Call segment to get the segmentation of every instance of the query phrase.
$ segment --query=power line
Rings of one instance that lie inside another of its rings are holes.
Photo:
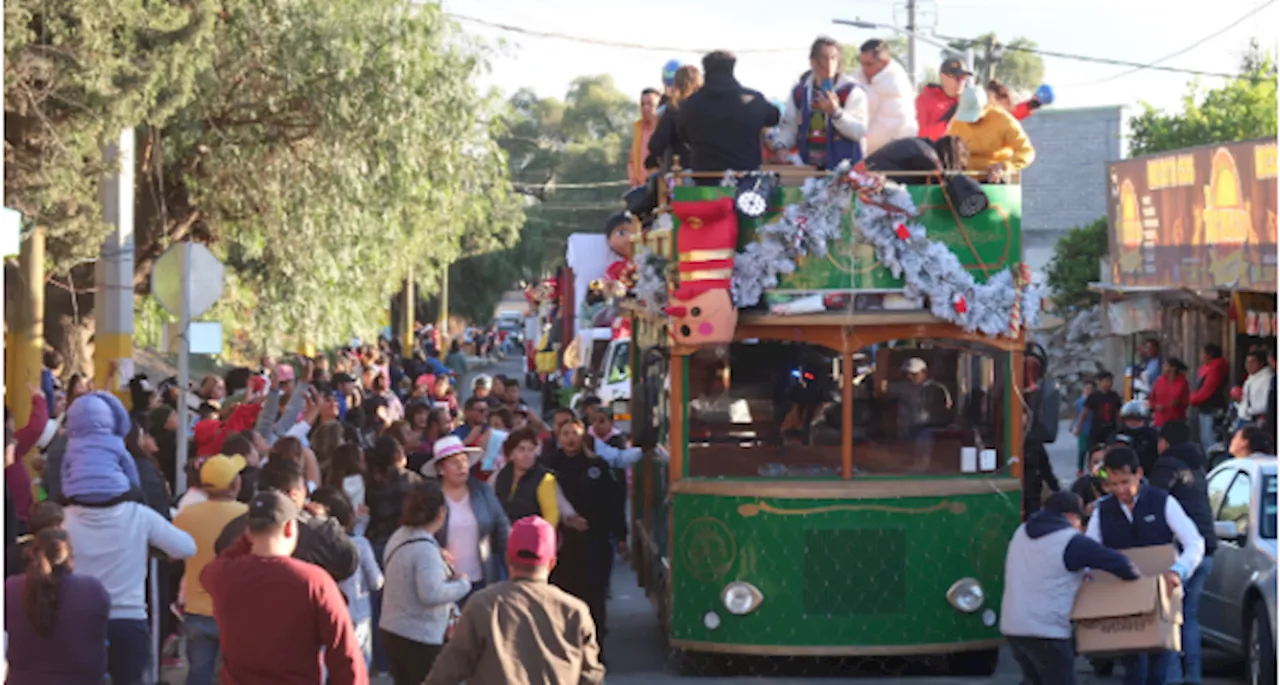
[[[1117,66],[1125,66],[1136,67],[1133,71],[1145,69],[1192,75],[1229,78],[1235,78],[1237,74],[1171,67],[1157,66],[1158,62],[1165,61],[1177,55],[1171,55],[1150,63],[1143,63],[1059,52],[1017,45],[1001,44],[999,49],[1034,54],[1041,56]],[[969,44],[975,42],[970,39],[957,38],[935,34],[937,38],[951,42]],[[1270,0],[1268,4],[1277,1]]]
[[[638,50],[698,54],[704,54],[726,48],[695,49],[686,47],[656,46],[606,40],[557,32],[532,29],[451,13],[447,14],[454,19],[518,34],[542,38],[551,38],[602,46]],[[736,54],[770,54],[805,51],[808,47],[801,46],[797,47],[761,48],[750,48],[731,50]]]
[[[1014,45],[1001,45],[1003,49],[1049,57],[1116,66],[1135,67],[1131,70],[1109,78],[1116,79],[1139,70],[1151,70],[1207,77],[1234,78],[1237,74],[1173,67],[1159,66],[1159,62],[1164,62],[1224,33],[1276,1],[1269,1],[1227,27],[1187,48],[1149,63],[1144,63],[1053,51]],[[448,15],[457,20],[519,34],[615,48],[672,53],[704,54],[714,50],[682,47],[646,45],[635,43],[605,40],[557,32],[537,30],[451,13]],[[808,47],[751,48],[732,50],[737,54],[770,54],[804,52]],[[934,34],[937,38],[951,42],[972,43],[969,39]]]
[[[1140,71],[1149,69],[1162,70],[1168,70],[1164,67],[1158,66],[1161,62],[1180,56],[1221,35],[1241,24],[1268,7],[1275,4],[1276,0],[1269,0],[1250,11],[1225,27],[1214,32],[1179,50],[1169,54],[1145,65],[1134,65],[1135,68],[1089,83],[1078,85],[1094,85],[1109,82]],[[1227,75],[1228,78],[1234,78],[1238,74]]]

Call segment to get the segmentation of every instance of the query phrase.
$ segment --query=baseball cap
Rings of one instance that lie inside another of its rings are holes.
[[[917,357],[909,358],[903,365],[901,369],[905,372],[910,373],[919,373],[927,370],[927,365],[925,361]]]
[[[343,372],[338,372],[333,377],[333,384],[337,385],[345,383],[354,383],[356,379],[350,374]]]
[[[1080,497],[1074,493],[1066,491],[1057,491],[1048,497],[1042,508],[1062,514],[1072,514],[1082,518],[1084,515]]]
[[[258,492],[250,502],[248,508],[248,525],[251,530],[260,530],[281,525],[297,517],[298,509],[285,493],[269,489]]]
[[[435,379],[435,374],[426,373],[418,376],[415,381],[415,386],[429,386],[434,385]]]
[[[662,72],[662,79],[664,86],[670,86],[674,85],[674,80],[677,72],[682,65],[678,59],[673,59],[664,64]]]
[[[513,562],[541,566],[549,565],[556,558],[556,532],[549,522],[539,516],[533,515],[519,519],[512,524],[507,543],[507,559]]]
[[[237,476],[246,466],[246,461],[242,456],[236,455],[230,456],[219,454],[207,458],[200,469],[200,480],[203,485],[220,490],[228,488]]]
[[[954,76],[966,75],[970,76],[974,74],[965,67],[964,63],[959,58],[949,58],[943,61],[939,69],[939,73]]]

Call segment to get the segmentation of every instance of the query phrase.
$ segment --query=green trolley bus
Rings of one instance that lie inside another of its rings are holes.
[[[864,656],[944,655],[951,672],[981,676],[995,670],[1001,640],[998,628],[1005,546],[1021,518],[1023,336],[1015,311],[1011,330],[997,336],[974,331],[909,297],[913,275],[888,269],[859,225],[865,198],[841,206],[839,235],[827,243],[826,254],[803,254],[766,289],[760,306],[738,310],[733,334],[714,345],[687,344],[670,309],[632,305],[633,350],[632,431],[641,444],[662,446],[637,464],[632,489],[633,561],[640,583],[654,603],[671,648],[690,655]],[[1017,185],[981,186],[990,202],[984,211],[962,220],[940,185],[904,186],[916,209],[896,230],[912,240],[946,245],[975,284],[993,282],[998,272],[1021,269],[1020,189]],[[679,206],[742,194],[732,187],[690,185],[678,174],[661,199],[660,212],[675,209],[671,222],[637,237],[678,289],[693,272],[680,263],[717,256],[682,248],[681,232],[699,228],[680,218]],[[736,251],[740,259],[751,243],[779,239],[768,227],[808,201],[797,177],[783,175],[778,187],[769,189],[768,210],[756,219],[738,215]],[[956,298],[952,311],[964,314],[963,298]],[[911,236],[906,220],[925,229]]]

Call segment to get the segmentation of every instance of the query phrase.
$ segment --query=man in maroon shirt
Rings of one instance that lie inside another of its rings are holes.
[[[249,504],[247,532],[202,571],[201,582],[212,598],[214,614],[219,627],[223,656],[222,685],[322,685],[322,658],[332,685],[369,685],[369,675],[342,594],[333,579],[320,567],[290,558],[298,539],[297,507],[287,496],[271,489],[258,493]]]

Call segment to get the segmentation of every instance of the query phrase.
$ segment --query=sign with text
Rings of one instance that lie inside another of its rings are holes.
[[[1275,292],[1277,275],[1277,144],[1274,139],[1237,142],[1193,148],[1110,163],[1108,211],[1111,265],[1115,285],[1233,289]]]

